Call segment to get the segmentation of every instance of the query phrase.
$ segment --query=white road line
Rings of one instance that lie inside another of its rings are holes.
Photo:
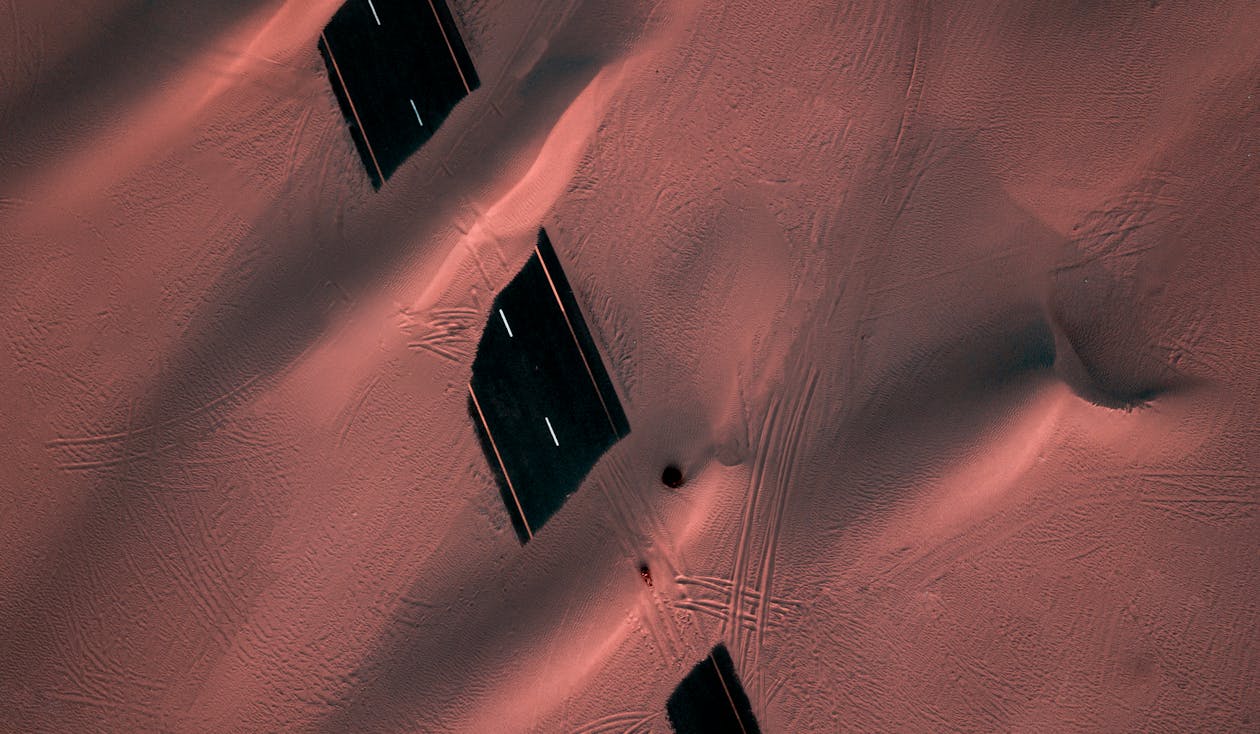
[[[545,416],[544,419],[552,438],[554,443],[558,448],[559,443],[548,417]]]
[[[499,309],[499,313],[507,331],[509,337],[514,337],[513,333],[504,313],[502,309]]]
[[[381,22],[376,10],[371,0],[367,0],[377,24],[380,26]]]
[[[423,123],[415,103],[413,99],[409,99],[417,120],[420,125],[423,126]]]

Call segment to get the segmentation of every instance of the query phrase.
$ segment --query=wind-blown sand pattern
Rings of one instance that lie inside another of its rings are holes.
[[[419,150],[374,191],[332,90],[316,41],[343,0],[263,1],[14,0],[0,6],[0,499],[0,732],[669,732],[666,700],[717,644],[725,645],[761,731],[1256,731],[1260,726],[1260,104],[1260,6],[1253,2],[764,2],[701,0],[448,0],[480,81]],[[529,543],[519,543],[467,409],[470,369],[495,296],[531,257],[539,228],[548,232],[631,426]],[[666,464],[681,468],[681,487],[661,483]]]

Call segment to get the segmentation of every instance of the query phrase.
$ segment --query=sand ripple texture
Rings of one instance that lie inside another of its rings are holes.
[[[1260,726],[1260,318],[1260,5],[1250,1],[992,2],[673,0],[449,0],[482,83],[378,192],[369,185],[315,44],[339,0],[10,1],[0,4],[0,732],[665,732],[668,695],[717,642],[726,644],[763,731],[1256,731]],[[468,373],[494,297],[528,258],[540,226],[551,235],[632,427],[535,539],[519,544],[466,410]],[[659,481],[670,462],[687,477],[677,489]]]

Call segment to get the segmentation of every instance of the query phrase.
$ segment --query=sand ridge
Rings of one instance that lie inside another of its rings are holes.
[[[1257,725],[1257,371],[1255,305],[1260,299],[1257,9],[1250,3],[1010,4],[655,2],[450,0],[483,84],[377,193],[364,176],[314,43],[338,2],[175,3],[159,10],[124,0],[79,0],[62,11],[18,0],[0,12],[0,243],[0,400],[8,417],[0,459],[0,731],[666,731],[665,702],[682,677],[720,641],[727,645],[763,731],[1253,730]],[[468,373],[491,300],[529,258],[538,227],[547,227],[633,427],[528,546],[517,542],[465,409]],[[669,462],[688,477],[676,490],[659,482]]]

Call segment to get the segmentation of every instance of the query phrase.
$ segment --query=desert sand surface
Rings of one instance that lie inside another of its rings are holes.
[[[315,42],[341,0],[9,1],[0,16],[0,732],[669,732],[664,704],[683,676],[718,643],[726,644],[763,732],[1257,732],[1260,719],[1260,8],[1255,2],[770,2],[699,0],[449,0],[482,83],[378,192],[361,167]],[[492,300],[529,257],[540,226],[553,240],[632,427],[538,535],[520,544],[466,411],[468,375]],[[684,469],[681,488],[661,484],[669,462]]]

